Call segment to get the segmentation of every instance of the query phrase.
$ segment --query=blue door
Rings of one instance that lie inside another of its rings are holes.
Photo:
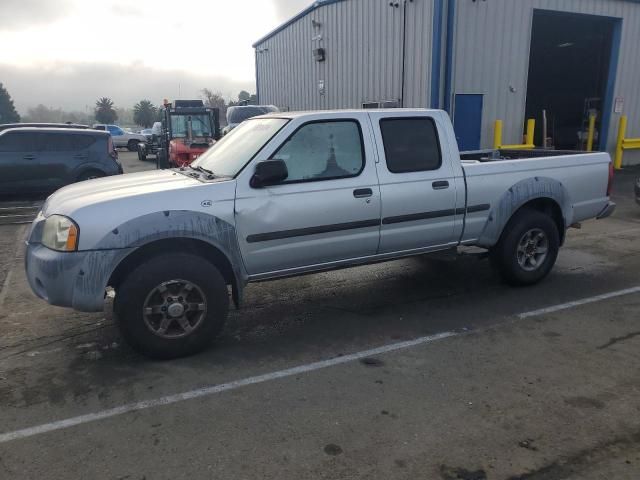
[[[461,151],[480,150],[482,121],[483,94],[455,94],[454,128],[460,152]]]

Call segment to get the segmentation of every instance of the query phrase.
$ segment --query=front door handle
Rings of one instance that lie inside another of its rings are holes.
[[[85,154],[78,154],[73,156],[75,157],[73,158],[78,159],[86,159],[89,157]]]
[[[436,181],[432,183],[432,187],[434,190],[438,190],[445,189],[449,188],[449,182],[447,181]]]
[[[35,155],[34,155],[28,154],[30,155],[25,155],[23,158],[26,160],[33,160],[35,159]]]
[[[361,189],[357,189],[353,191],[353,194],[355,198],[363,198],[370,197],[374,194],[371,188],[363,188]]]

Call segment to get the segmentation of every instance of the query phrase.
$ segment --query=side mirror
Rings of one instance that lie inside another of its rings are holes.
[[[279,158],[261,162],[256,165],[255,172],[250,181],[250,186],[253,188],[259,188],[280,183],[288,178],[288,170],[285,162]]]

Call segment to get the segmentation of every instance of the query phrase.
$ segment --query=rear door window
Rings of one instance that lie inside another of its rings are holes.
[[[84,150],[92,146],[96,142],[96,137],[89,135],[71,135],[71,144],[74,151]]]
[[[403,173],[436,170],[442,166],[442,157],[435,122],[430,118],[395,118],[383,119],[379,122],[384,146],[387,168],[391,173]]]
[[[44,133],[39,135],[40,139],[40,150],[47,152],[65,152],[73,150],[72,139],[72,135],[60,133]]]
[[[95,141],[95,137],[88,135],[84,135],[60,133],[45,133],[43,134],[39,134],[39,139],[40,149],[44,151],[55,152],[79,151],[89,148]]]
[[[9,132],[0,136],[0,152],[31,152],[36,150],[36,145],[35,134],[24,132]]]

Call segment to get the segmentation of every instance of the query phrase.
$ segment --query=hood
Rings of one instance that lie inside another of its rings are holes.
[[[203,181],[172,170],[155,170],[81,182],[63,188],[48,198],[43,211],[44,215],[58,214],[70,217],[80,228],[79,250],[93,249],[113,230],[126,223],[153,213],[174,211],[193,212],[214,216],[231,223],[233,219],[235,192],[235,179],[223,178]]]
[[[43,207],[43,214],[47,216],[53,214],[71,215],[75,211],[88,205],[109,202],[129,197],[146,195],[158,192],[167,192],[201,184],[198,180],[170,170],[155,170],[144,172],[120,175],[84,181],[69,185],[58,190],[48,198]]]

